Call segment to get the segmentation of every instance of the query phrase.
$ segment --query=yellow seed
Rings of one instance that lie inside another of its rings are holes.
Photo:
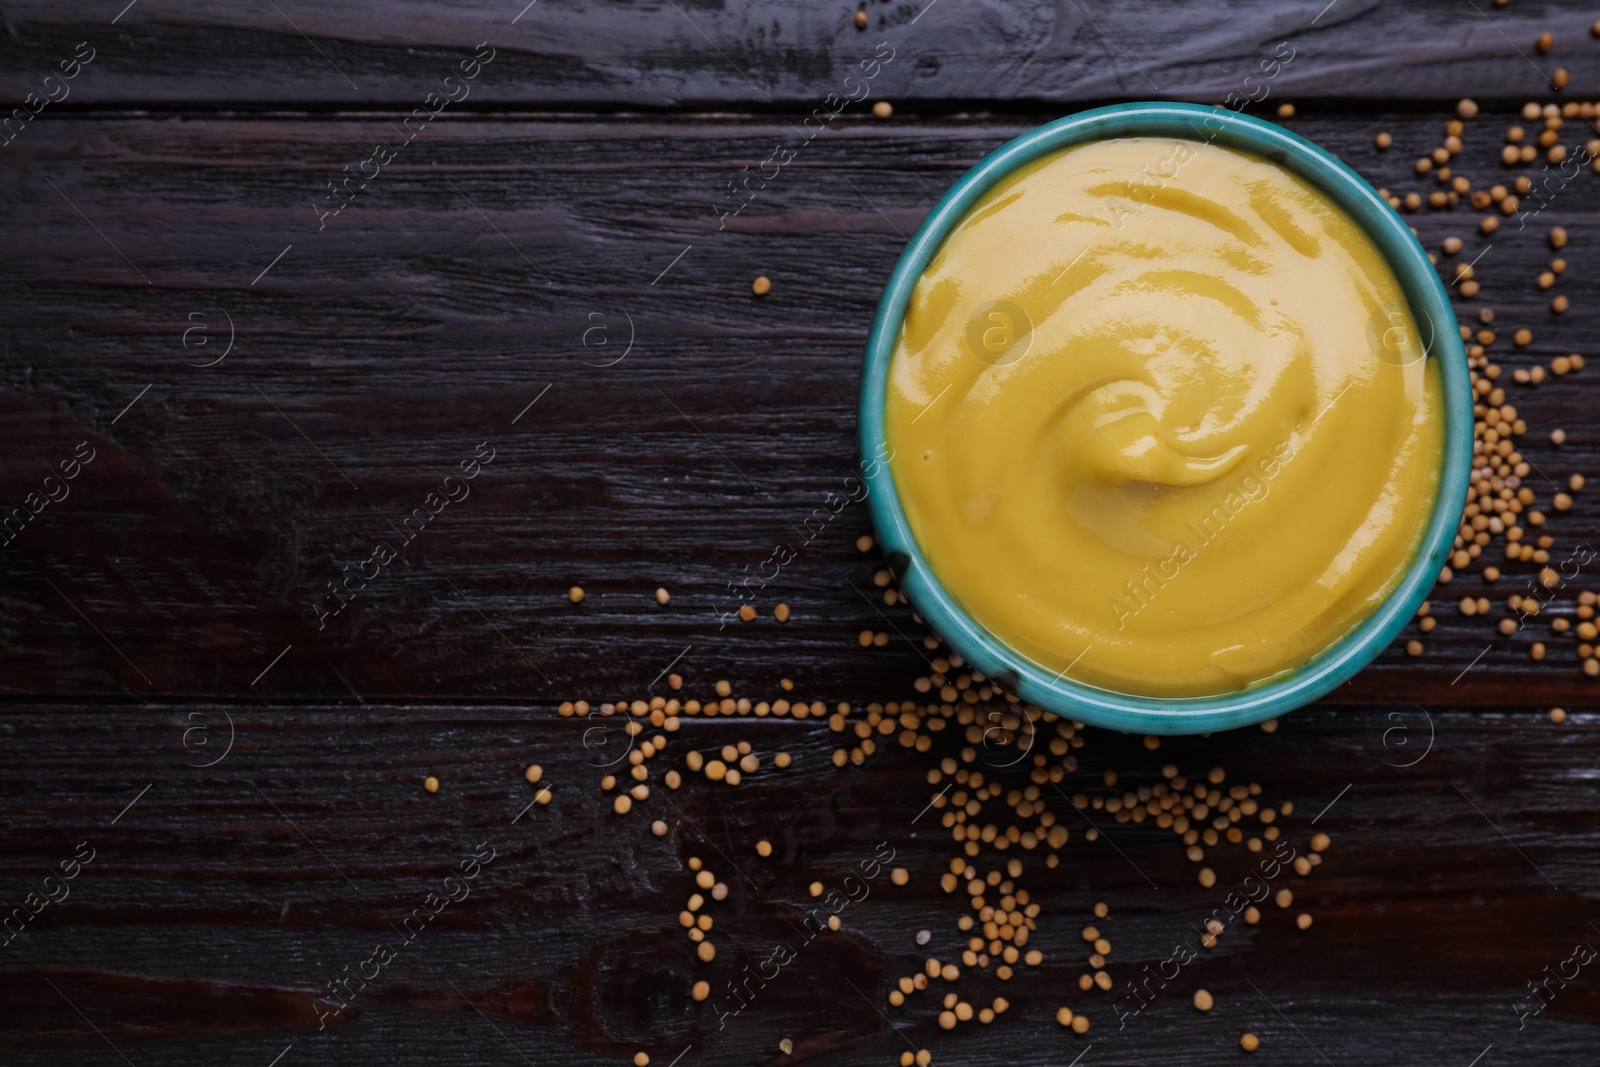
[[[1376,135],[1375,141],[1376,147],[1381,150],[1389,148],[1392,143],[1392,136],[1386,132],[1381,132]]]
[[[1195,991],[1193,998],[1193,1003],[1196,1008],[1203,1012],[1208,1011],[1213,1007],[1214,1001],[1212,995],[1206,990],[1202,988]]]
[[[662,837],[666,835],[669,829],[668,825],[662,820],[659,819],[652,822],[651,828],[654,835],[658,837]]]
[[[648,1067],[650,1059],[647,1053],[643,1051],[638,1051],[633,1058],[634,1067]]]
[[[1082,1014],[1078,1014],[1073,1019],[1071,1023],[1071,1027],[1075,1033],[1080,1034],[1086,1033],[1090,1028],[1090,1023],[1088,1017]]]
[[[1056,1021],[1061,1025],[1065,1027],[1071,1025],[1075,1015],[1069,1007],[1060,1007],[1056,1014]]]
[[[1259,1048],[1260,1042],[1258,1037],[1252,1033],[1247,1033],[1241,1036],[1240,1042],[1241,1048],[1247,1052],[1252,1052]]]
[[[891,872],[891,880],[894,885],[899,886],[903,886],[907,884],[909,880],[909,872],[904,868],[896,867]]]
[[[655,593],[655,598],[658,604],[665,605],[669,603],[670,599],[670,593],[663,587],[658,587]]]
[[[880,119],[888,119],[893,113],[893,106],[887,101],[879,101],[873,104],[873,112],[874,116]]]
[[[1552,228],[1549,234],[1549,243],[1552,248],[1557,249],[1563,248],[1567,242],[1567,233],[1563,227],[1558,226]]]
[[[1551,709],[1549,713],[1549,718],[1552,723],[1559,724],[1565,722],[1567,718],[1567,713],[1563,708],[1557,707]]]
[[[761,296],[766,294],[770,291],[772,283],[767,276],[762,275],[756,277],[752,283],[752,291],[754,295]]]
[[[1308,929],[1313,924],[1313,919],[1311,915],[1307,913],[1302,913],[1297,917],[1296,922],[1298,928],[1302,930]]]
[[[716,952],[713,944],[709,941],[703,941],[698,946],[697,953],[700,960],[704,962],[711,962],[715,957]]]
[[[618,794],[613,802],[614,810],[619,815],[628,813],[631,809],[633,801],[627,794]]]
[[[791,616],[791,608],[785,603],[779,603],[774,610],[774,616],[778,622],[787,622]]]
[[[703,1001],[707,999],[709,995],[710,988],[708,983],[702,980],[694,983],[691,992],[692,998],[696,1001]]]
[[[864,29],[868,27],[869,23],[869,17],[865,11],[858,10],[854,16],[854,24],[859,29]]]
[[[525,778],[530,783],[538,783],[542,777],[542,766],[535,764],[528,767],[525,772]]]
[[[1294,116],[1295,112],[1295,106],[1291,103],[1282,103],[1277,110],[1277,114],[1279,118],[1290,118]]]
[[[818,897],[823,894],[824,889],[823,884],[819,881],[813,881],[808,888],[809,895],[813,897]]]
[[[756,848],[758,855],[764,858],[769,857],[772,853],[773,849],[770,841],[764,839],[757,842]]]
[[[1199,883],[1202,887],[1209,888],[1215,885],[1216,879],[1214,871],[1211,868],[1207,867],[1200,870],[1199,875]]]
[[[1326,850],[1332,842],[1328,834],[1319,832],[1311,838],[1310,846],[1314,852],[1322,852]]]
[[[428,793],[432,794],[437,792],[439,788],[439,781],[437,777],[429,776],[424,780],[424,788]]]
[[[1463,119],[1472,119],[1478,114],[1478,106],[1474,101],[1468,98],[1464,98],[1458,102],[1457,109],[1457,114]]]

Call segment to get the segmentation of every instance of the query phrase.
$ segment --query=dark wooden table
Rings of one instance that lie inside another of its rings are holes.
[[[812,537],[807,522],[852,471],[858,361],[877,295],[908,235],[955,177],[1000,143],[1052,117],[1119,99],[1239,100],[1323,144],[1394,194],[1439,188],[1412,163],[1441,142],[1459,96],[1479,101],[1455,167],[1479,188],[1542,169],[1499,162],[1505,130],[1525,103],[1600,100],[1600,50],[1586,5],[1485,0],[1007,4],[917,0],[828,5],[594,2],[485,5],[23,1],[0,12],[0,97],[21,110],[0,137],[0,523],[2,738],[0,1061],[6,1064],[619,1064],[646,1049],[657,1064],[891,1063],[913,1046],[948,1064],[1231,1064],[1248,1030],[1266,1064],[1600,1064],[1600,968],[1573,962],[1577,945],[1600,944],[1600,721],[1569,622],[1599,563],[1579,567],[1535,625],[1506,637],[1495,626],[1540,567],[1490,551],[1433,598],[1436,626],[1415,659],[1399,643],[1335,696],[1264,731],[1143,743],[1091,729],[1077,770],[1042,800],[1072,834],[1055,869],[1025,854],[1043,963],[1001,983],[990,967],[891,1008],[888,990],[929,956],[958,959],[965,899],[938,886],[954,851],[927,773],[961,744],[953,732],[922,754],[885,739],[863,766],[835,766],[839,737],[823,718],[688,717],[652,770],[653,796],[619,818],[598,780],[624,743],[617,719],[562,717],[559,702],[710,696],[720,678],[751,700],[901,701],[930,667],[908,607],[882,603],[864,507],[853,503]],[[1113,940],[1117,989],[1169,959],[1258,860],[1238,847],[1208,850],[1219,883],[1206,890],[1173,833],[1068,802],[1161,783],[1166,762],[1198,782],[1213,765],[1295,810],[1277,823],[1301,855],[1319,830],[1334,842],[1310,877],[1280,873],[1296,904],[1236,925],[1120,1029],[1112,993],[1079,991],[1088,921]],[[1483,288],[1457,312],[1495,311],[1493,357],[1508,373],[1591,348],[1600,327],[1600,177],[1585,168],[1533,217],[1483,237],[1467,204],[1410,216],[1430,250],[1459,234]],[[1557,481],[1600,472],[1600,367],[1539,385],[1506,383],[1557,559],[1600,542],[1595,493],[1550,511]],[[814,879],[838,885],[885,841],[912,876],[902,888],[885,875],[735,1014],[726,989],[798,933]],[[730,788],[690,774],[676,793],[657,784],[688,752],[742,742],[795,761]],[[678,927],[694,855],[727,880],[707,965]],[[935,1022],[945,990],[1011,1011],[946,1033]],[[724,622],[777,543],[797,554],[754,598],[756,622]],[[1539,288],[1554,225],[1571,237],[1556,288]],[[403,553],[374,568],[373,547],[419,513]],[[477,472],[464,500],[431,498],[464,463]],[[554,801],[540,807],[521,770],[537,761]],[[1063,1004],[1092,1018],[1081,1037],[1054,1022]],[[1596,130],[1576,117],[1559,134],[1576,151]],[[1489,618],[1459,612],[1465,595],[1493,597]],[[419,933],[407,917],[455,893]],[[347,604],[328,591],[364,569]],[[1189,1005],[1201,985],[1217,999],[1204,1016]]]

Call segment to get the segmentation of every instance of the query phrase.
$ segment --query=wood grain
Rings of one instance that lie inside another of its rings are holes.
[[[1031,5],[914,0],[804,5],[765,0],[744,4],[673,2],[627,5],[595,0],[560,5],[516,0],[473,7],[417,2],[386,6],[192,2],[179,8],[118,0],[71,6],[28,0],[8,6],[0,51],[0,93],[19,102],[86,39],[97,53],[60,106],[417,106],[457,61],[487,41],[497,56],[466,102],[471,107],[543,107],[567,111],[623,108],[667,111],[792,109],[820,106],[830,92],[855,92],[842,81],[883,40],[897,56],[871,83],[872,93],[910,111],[1029,106],[1047,109],[1113,99],[1168,98],[1221,103],[1232,93],[1256,97],[1260,82],[1245,83],[1282,41],[1294,49],[1294,60],[1270,82],[1274,98],[1370,103],[1543,98],[1557,67],[1570,72],[1566,94],[1576,99],[1600,95],[1600,50],[1589,34],[1595,12],[1579,4],[1351,0],[1224,0],[1202,4],[1093,0]],[[1538,54],[1533,41],[1548,30],[1558,42],[1552,54]],[[857,7],[870,15],[865,31],[852,24]]]
[[[49,905],[4,947],[2,1054],[9,1065],[122,1062],[175,1064],[301,1062],[618,1064],[642,1047],[660,1064],[772,1063],[889,1064],[909,1042],[934,1049],[935,1062],[1065,1064],[1092,1042],[1094,1063],[1134,1064],[1179,1054],[1187,1065],[1235,1063],[1240,1032],[1260,1033],[1267,1062],[1465,1065],[1492,1043],[1495,1061],[1583,1064],[1592,1053],[1600,999],[1586,970],[1519,1031],[1515,1003],[1594,930],[1600,872],[1593,806],[1581,801],[1600,743],[1592,714],[1553,727],[1539,708],[1485,712],[1318,708],[1289,717],[1272,736],[1253,728],[1211,738],[1169,738],[1149,753],[1135,739],[1093,731],[1063,792],[1115,793],[1160,781],[1163,762],[1197,777],[1219,762],[1232,782],[1260,782],[1263,802],[1295,802],[1278,826],[1301,855],[1315,830],[1334,842],[1309,879],[1284,870],[1271,885],[1294,890],[1293,908],[1268,907],[1259,926],[1236,923],[1121,1030],[1109,994],[1076,990],[1092,902],[1106,900],[1116,988],[1171,954],[1257,862],[1239,846],[1208,849],[1218,887],[1205,891],[1173,833],[1092,813],[1106,838],[1085,841],[1086,821],[1061,795],[1046,798],[1071,834],[1055,871],[1026,851],[1020,882],[1043,907],[1033,939],[1045,962],[1005,983],[972,971],[955,988],[971,999],[1005,995],[1013,1009],[994,1025],[940,1032],[931,993],[891,1010],[886,986],[930,956],[958,958],[960,901],[936,885],[953,851],[925,778],[954,738],[922,756],[891,746],[864,768],[833,768],[834,735],[822,721],[690,719],[651,766],[653,782],[688,753],[748,740],[764,760],[779,749],[795,756],[789,771],[762,770],[735,789],[692,775],[618,818],[597,787],[607,755],[582,720],[493,705],[254,708],[212,704],[149,705],[137,711],[67,703],[30,707],[1,724],[12,769],[0,783],[1,899],[13,908],[83,841],[96,850],[61,903]],[[841,913],[843,930],[801,941],[812,880],[837,888],[885,841],[913,877],[900,888],[882,871]],[[675,919],[692,889],[687,857],[700,856],[731,890],[712,910],[717,959],[698,963]],[[484,841],[495,851],[461,899],[406,941],[396,929]],[[787,941],[795,960],[720,1028],[728,982]],[[365,961],[384,942],[396,958],[319,1031],[331,981]],[[539,761],[554,802],[517,814],[535,796],[520,770]],[[1063,1003],[1092,1017],[1087,1037],[1065,1034],[1052,1018]],[[1205,1017],[1188,1006],[1198,985],[1218,999]],[[714,985],[710,1002],[692,1002],[688,986],[702,977]],[[1017,773],[996,756],[989,776],[1005,784]],[[427,773],[443,782],[433,797],[418,788]],[[1316,916],[1308,932],[1292,926],[1300,910]],[[754,853],[760,837],[777,846],[768,860]],[[1121,773],[1115,791],[1100,784],[1106,768]],[[672,828],[659,839],[647,827],[657,817]]]
[[[435,119],[338,214],[320,221],[314,205],[327,182],[394,132],[389,119],[192,119],[169,117],[45,122],[6,150],[0,181],[4,292],[0,498],[15,508],[85,441],[98,457],[0,553],[1,683],[17,693],[143,697],[556,699],[640,691],[673,667],[701,697],[720,676],[772,693],[783,676],[823,699],[873,700],[928,667],[909,610],[885,607],[871,580],[882,562],[852,547],[869,523],[860,503],[829,514],[828,493],[849,490],[859,361],[875,300],[909,233],[958,174],[1031,121],[941,119],[883,124],[840,117],[737,215],[718,217],[728,184],[797,134],[788,122],[759,119]],[[1490,349],[1509,370],[1585,349],[1600,329],[1600,310],[1582,286],[1600,270],[1600,179],[1586,171],[1533,219],[1482,240],[1468,208],[1411,216],[1428,247],[1462,234],[1485,289],[1461,314],[1492,306],[1499,339]],[[1535,565],[1504,563],[1494,586],[1471,574],[1442,589],[1421,661],[1392,648],[1339,700],[1492,703],[1593,701],[1571,639],[1538,624],[1508,639],[1493,632],[1509,593],[1527,590]],[[1531,428],[1523,441],[1542,505],[1570,473],[1596,471],[1596,374],[1507,389]],[[1421,188],[1410,162],[1442,137],[1442,119],[1312,117],[1289,124],[1395,192]],[[1585,491],[1568,513],[1549,512],[1553,559],[1600,541],[1600,511]],[[328,585],[362,569],[380,539],[398,546],[416,509],[428,522],[340,614]],[[1537,283],[1550,226],[1565,226],[1571,311],[1554,317]],[[1509,182],[1495,155],[1507,114],[1476,119],[1458,170]],[[757,622],[727,622],[741,587],[784,542],[798,557],[756,595]],[[493,451],[461,499],[430,518],[424,502],[481,449]],[[1492,618],[1460,619],[1452,601],[1467,593],[1496,599]],[[1571,616],[1577,590],[1593,586],[1592,565],[1557,593],[1555,612]],[[860,630],[889,633],[893,655],[858,648]],[[763,272],[775,280],[768,297],[751,297],[749,281]],[[1391,130],[1397,146],[1382,154],[1371,143],[1377,128]],[[1514,351],[1508,335],[1529,325],[1534,342]],[[1527,658],[1536,638],[1551,650],[1542,665]],[[787,625],[770,617],[780,600],[796,611]]]

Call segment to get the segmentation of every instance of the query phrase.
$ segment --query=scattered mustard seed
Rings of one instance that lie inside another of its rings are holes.
[[[889,102],[880,100],[874,103],[872,110],[875,117],[882,119],[886,119],[892,116],[893,112],[893,107]]]
[[[541,765],[535,764],[529,766],[525,772],[525,778],[530,783],[537,783],[541,780],[543,772]]]
[[[765,295],[770,291],[772,283],[768,277],[764,275],[760,275],[755,278],[751,286],[753,294],[757,296],[761,296]]]
[[[430,794],[435,794],[439,788],[439,778],[432,776],[428,776],[424,782],[424,790]]]
[[[585,592],[581,586],[574,585],[568,591],[568,596],[571,603],[576,604],[581,603],[585,597]]]
[[[869,24],[869,17],[864,10],[858,10],[854,16],[854,24],[859,29],[866,29]]]
[[[1549,718],[1552,723],[1559,724],[1564,723],[1567,718],[1567,713],[1564,708],[1557,707],[1551,709],[1549,713]]]
[[[1252,1052],[1258,1049],[1260,1044],[1259,1038],[1254,1033],[1247,1033],[1241,1036],[1240,1041],[1241,1048],[1247,1052]]]
[[[1213,1007],[1214,1001],[1213,996],[1206,990],[1202,988],[1196,990],[1193,996],[1193,1001],[1194,1007],[1200,1011],[1205,1012],[1209,1011]]]
[[[648,1067],[650,1059],[647,1053],[643,1051],[639,1051],[634,1055],[633,1060],[635,1067]]]
[[[671,598],[668,590],[663,587],[658,587],[655,592],[655,598],[658,604],[665,605],[669,603]]]

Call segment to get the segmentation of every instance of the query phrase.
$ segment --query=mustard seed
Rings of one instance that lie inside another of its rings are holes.
[[[872,109],[874,116],[880,119],[886,119],[892,116],[893,112],[893,107],[889,102],[880,100],[874,104]]]
[[[582,587],[574,585],[568,591],[568,596],[571,603],[576,604],[581,603],[584,599],[585,593]]]
[[[626,794],[620,794],[615,797],[613,804],[614,810],[619,815],[626,814],[630,811],[633,803],[631,798]]]
[[[709,963],[715,958],[716,952],[713,944],[709,941],[702,941],[699,945],[697,951],[698,958],[703,962]]]
[[[1081,1035],[1087,1032],[1090,1028],[1090,1022],[1087,1016],[1082,1014],[1078,1014],[1074,1016],[1070,1025],[1074,1032]]]
[[[432,776],[428,776],[424,782],[424,788],[426,792],[433,794],[437,792],[439,788],[439,778]]]
[[[1563,295],[1558,295],[1552,301],[1550,306],[1552,313],[1559,314],[1563,313],[1569,308],[1569,302],[1567,297]]]
[[[897,886],[905,886],[909,881],[909,872],[904,868],[897,867],[891,870],[891,882]]]
[[[706,1000],[709,995],[710,988],[707,982],[701,980],[695,982],[692,988],[691,993],[692,998],[698,1002]]]
[[[1074,1014],[1070,1008],[1064,1006],[1059,1008],[1056,1014],[1056,1020],[1061,1026],[1066,1027],[1071,1025],[1074,1018]]]
[[[1478,114],[1478,106],[1474,101],[1468,98],[1464,98],[1458,102],[1457,109],[1457,114],[1463,119],[1472,119]]]
[[[791,609],[787,603],[779,603],[774,610],[774,616],[779,623],[787,622],[791,615]]]
[[[1205,1012],[1211,1010],[1214,1004],[1214,998],[1207,990],[1203,989],[1197,989],[1193,995],[1193,1001],[1194,1007],[1200,1011]]]
[[[1301,930],[1306,930],[1313,924],[1313,917],[1308,913],[1302,913],[1297,917],[1296,922],[1297,927]]]
[[[655,598],[658,604],[665,605],[670,602],[670,593],[663,587],[658,587],[655,592]]]
[[[1564,723],[1567,718],[1567,713],[1563,708],[1557,707],[1551,709],[1549,713],[1549,718],[1552,723],[1559,724]]]
[[[1544,32],[1536,39],[1535,46],[1538,52],[1542,54],[1549,52],[1553,45],[1553,38],[1552,34],[1548,32]]]
[[[1554,249],[1561,249],[1567,244],[1567,233],[1563,227],[1558,226],[1552,228],[1548,236],[1550,246]]]
[[[643,1051],[638,1051],[633,1058],[634,1067],[648,1067],[650,1059],[647,1053]]]
[[[1240,1041],[1241,1048],[1247,1052],[1252,1052],[1258,1049],[1260,1044],[1259,1038],[1252,1033],[1247,1033],[1241,1036]]]
[[[663,837],[667,834],[669,827],[664,821],[659,819],[652,822],[651,827],[652,833],[658,837]]]
[[[1384,150],[1390,147],[1392,143],[1392,136],[1387,132],[1379,132],[1376,136],[1375,141],[1376,147],[1380,150]]]
[[[854,16],[854,24],[859,29],[866,29],[869,24],[869,17],[864,10],[858,10]]]
[[[1295,108],[1293,104],[1287,102],[1280,105],[1277,110],[1278,117],[1283,119],[1292,118],[1295,114]]]

